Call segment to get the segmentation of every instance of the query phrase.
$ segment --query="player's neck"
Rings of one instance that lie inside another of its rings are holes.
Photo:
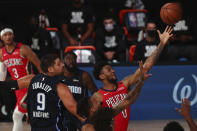
[[[116,84],[114,83],[108,82],[104,82],[104,84],[103,88],[107,90],[115,90],[116,88]]]
[[[64,76],[69,77],[73,77],[71,76],[75,75],[76,72],[71,72],[66,69],[64,69]]]
[[[12,43],[8,45],[7,43],[5,46],[5,47],[8,52],[12,52],[15,48],[16,44],[17,43],[13,42]]]

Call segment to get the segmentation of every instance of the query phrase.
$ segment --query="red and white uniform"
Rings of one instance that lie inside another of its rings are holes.
[[[111,91],[112,90],[107,90],[101,89],[98,91],[102,94],[103,98],[103,102],[102,107],[111,107],[115,106],[120,103],[123,99],[125,99],[128,93],[127,87],[120,82],[118,82],[117,85],[118,85],[116,89]],[[130,115],[130,107],[128,107],[128,108],[124,110],[114,118],[115,122],[115,130],[113,131],[127,131]]]
[[[16,80],[29,74],[28,71],[28,63],[29,63],[27,58],[22,57],[20,54],[20,47],[24,44],[20,43],[17,43],[17,44],[14,50],[10,53],[7,52],[5,46],[2,48],[2,55],[3,61],[9,72],[13,80]],[[26,111],[28,110],[24,110],[19,104],[21,100],[26,93],[28,89],[29,88],[25,88],[25,89],[16,90],[15,92],[17,100],[16,106],[18,106],[19,111],[23,112],[24,113],[28,112]]]

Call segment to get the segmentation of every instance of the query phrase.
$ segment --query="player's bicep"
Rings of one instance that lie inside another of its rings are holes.
[[[83,74],[83,83],[85,86],[86,87],[90,90],[91,94],[93,94],[98,90],[92,78],[89,73],[85,72]]]
[[[57,86],[57,91],[58,95],[66,108],[72,113],[75,115],[76,115],[76,106],[77,104],[73,97],[71,92],[68,87],[61,83],[60,82]]]
[[[26,58],[30,61],[35,64],[35,63],[39,63],[40,62],[37,56],[32,50],[29,46],[25,45],[22,46],[20,51],[22,56]]]
[[[121,82],[128,88],[130,88],[136,84],[139,79],[139,77],[140,73],[139,68],[135,73],[124,78]]]
[[[91,102],[92,100],[93,107],[95,111],[102,106],[103,99],[102,95],[98,92],[96,92],[96,94],[95,92],[91,98]]]

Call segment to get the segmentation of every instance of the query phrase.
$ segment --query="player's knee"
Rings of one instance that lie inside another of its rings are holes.
[[[18,112],[14,112],[12,117],[13,119],[13,121],[22,121],[23,115],[23,114]]]

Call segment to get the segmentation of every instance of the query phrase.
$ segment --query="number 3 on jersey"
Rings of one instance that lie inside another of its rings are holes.
[[[43,93],[38,93],[37,96],[37,110],[44,111],[45,109],[45,94]]]
[[[14,77],[17,78],[19,77],[18,73],[16,68],[12,68],[12,72],[14,73]]]

